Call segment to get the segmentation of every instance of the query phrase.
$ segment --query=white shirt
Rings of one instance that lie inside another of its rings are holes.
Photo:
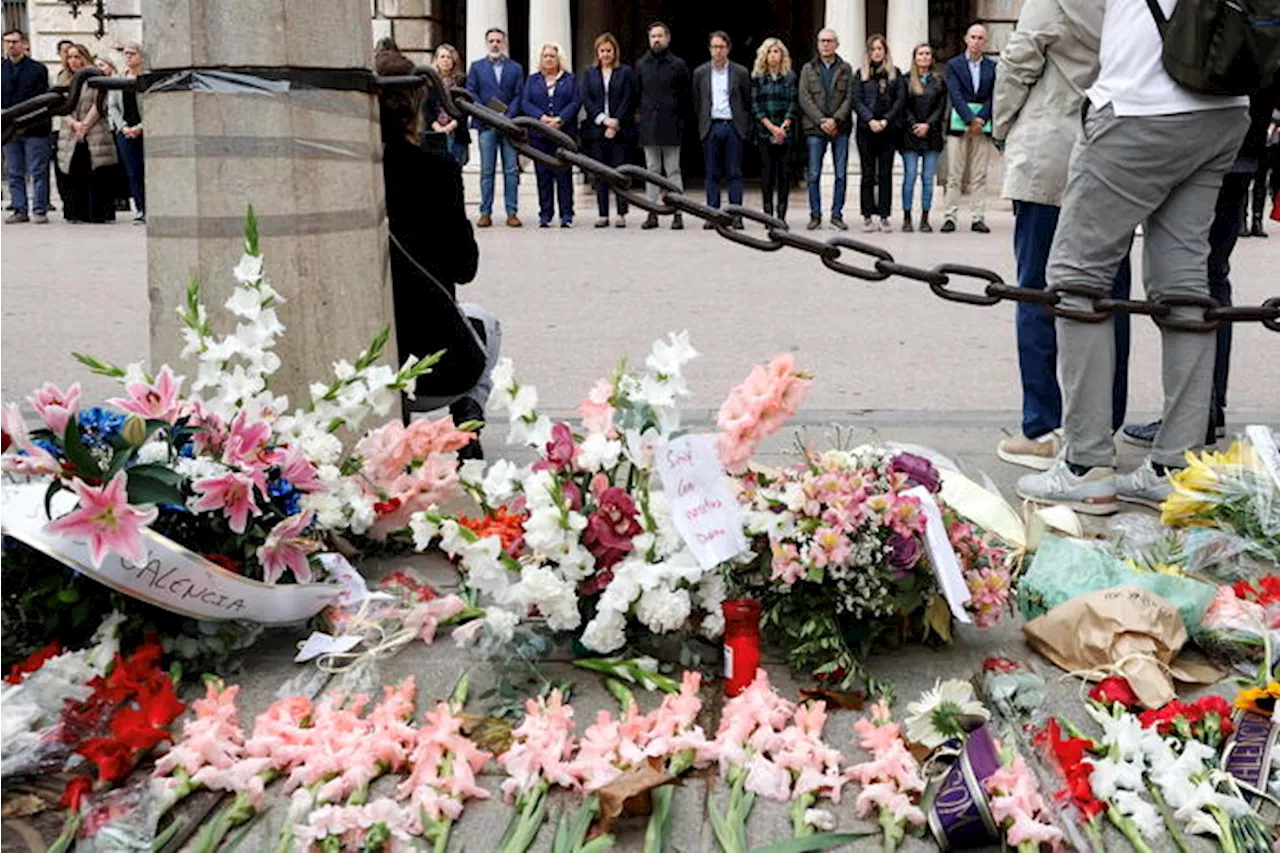
[[[981,80],[981,72],[982,58],[981,56],[976,60],[972,59],[968,59],[968,64],[970,72],[973,89],[975,97],[979,89]]]
[[[723,69],[717,69],[713,63],[711,70],[711,92],[712,100],[710,118],[715,119],[722,119],[729,120],[733,118],[729,96],[729,65],[727,61]]]
[[[504,57],[497,60],[491,60],[496,80],[499,86],[501,85],[504,62]]]
[[[1094,84],[1086,93],[1095,110],[1111,104],[1116,116],[1166,115],[1234,107],[1248,107],[1248,97],[1202,95],[1183,88],[1170,77],[1162,63],[1163,44],[1157,25],[1145,0],[1106,0],[1100,51],[1100,72]],[[1157,0],[1166,17],[1172,12],[1178,0]]]
[[[595,124],[602,125],[605,119],[611,117],[609,101],[609,84],[613,71],[612,67],[601,69],[604,93],[604,108],[594,119]]]

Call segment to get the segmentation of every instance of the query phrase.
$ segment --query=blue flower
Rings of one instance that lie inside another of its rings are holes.
[[[125,415],[98,407],[89,407],[78,412],[77,423],[82,441],[90,448],[111,448],[126,420]]]
[[[287,516],[296,515],[300,510],[300,495],[291,482],[280,477],[276,472],[268,482],[268,495],[273,498],[279,499],[282,508]]]
[[[53,441],[46,439],[36,439],[31,443],[44,450],[56,458],[61,458],[63,455],[61,450]]]

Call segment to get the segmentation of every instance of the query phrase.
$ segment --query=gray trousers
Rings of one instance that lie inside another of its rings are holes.
[[[406,401],[406,406],[410,411],[423,412],[442,408],[464,397],[474,400],[481,408],[485,409],[493,387],[492,373],[501,355],[502,329],[501,324],[496,316],[482,306],[472,303],[459,303],[459,308],[467,318],[479,321],[483,326],[485,333],[486,362],[483,374],[472,388],[460,395],[436,397],[418,395],[414,401]]]
[[[663,175],[675,183],[683,192],[683,184],[680,160],[681,146],[664,146],[644,145],[643,150],[647,169]],[[657,185],[650,183],[646,185],[646,195],[650,201],[658,202],[660,189]]]
[[[1127,253],[1137,225],[1145,221],[1142,270],[1146,298],[1176,295],[1208,296],[1207,259],[1216,198],[1248,125],[1248,111],[1236,108],[1157,116],[1117,117],[1109,106],[1088,112],[1082,135],[1073,149],[1062,209],[1047,269],[1049,288],[1082,284],[1109,293],[1118,266]],[[1111,466],[1115,462],[1112,428],[1112,387],[1116,357],[1112,320],[1093,324],[1059,318],[1056,322],[1068,462],[1084,466]],[[1177,467],[1185,464],[1184,452],[1203,443],[1207,431],[1215,348],[1215,335],[1162,329],[1163,422],[1150,456],[1155,463]],[[1064,294],[1061,306],[1091,311],[1091,299]],[[1202,319],[1202,308],[1174,307],[1172,316]]]

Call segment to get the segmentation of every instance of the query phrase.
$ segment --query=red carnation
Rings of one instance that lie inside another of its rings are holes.
[[[1135,707],[1141,704],[1138,698],[1125,678],[1118,676],[1110,676],[1099,682],[1089,693],[1089,699],[1107,708],[1112,708],[1117,702],[1127,709]]]

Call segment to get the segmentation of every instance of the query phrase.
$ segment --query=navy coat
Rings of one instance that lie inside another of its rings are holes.
[[[608,86],[609,115],[619,120],[619,130],[614,139],[627,138],[633,130],[635,105],[634,98],[634,75],[630,66],[621,65],[613,69]],[[592,65],[585,70],[581,79],[581,101],[586,113],[581,124],[581,135],[584,140],[595,140],[603,137],[604,127],[595,122],[596,116],[604,111],[605,93],[602,71],[599,66]]]
[[[993,100],[997,63],[984,55],[980,67],[980,84],[976,92],[974,91],[966,53],[962,53],[947,62],[945,74],[945,81],[951,105],[966,124],[975,117],[983,119],[984,124],[993,117]],[[976,116],[968,105],[977,102],[983,104]],[[949,117],[947,121],[948,133],[959,135],[954,131],[950,131]]]
[[[575,76],[570,72],[564,72],[555,84],[554,95],[549,96],[544,77],[539,71],[528,76],[520,103],[520,113],[537,119],[547,115],[559,117],[563,123],[559,129],[570,136],[577,137],[576,123],[579,110],[582,104],[577,88]],[[555,151],[556,146],[551,140],[535,132],[530,132],[531,144],[543,151]]]
[[[506,114],[510,118],[520,114],[519,106],[525,78],[522,66],[510,58],[504,58],[500,85],[497,80],[490,61],[487,57],[474,61],[468,71],[466,88],[474,95],[477,102],[486,106],[491,99],[496,98],[507,105]],[[471,128],[488,129],[488,125],[472,118]]]

